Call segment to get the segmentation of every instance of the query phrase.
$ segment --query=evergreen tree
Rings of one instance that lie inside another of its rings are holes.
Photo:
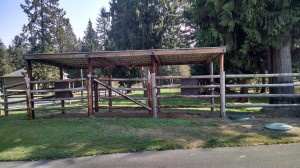
[[[85,36],[83,37],[82,44],[82,49],[80,49],[84,52],[88,52],[99,51],[99,44],[97,34],[97,32],[93,29],[91,20],[89,20],[86,30],[84,32]]]
[[[138,1],[132,0],[119,0],[117,1],[112,1],[111,6],[112,22],[111,29],[108,34],[112,46],[111,50],[133,50],[150,49],[155,48],[155,49],[179,47],[183,46],[181,42],[181,25],[184,0],[176,0],[171,2],[152,0],[142,0]],[[119,67],[113,70],[113,75],[117,77],[126,77],[128,78],[137,77],[143,74],[147,74],[147,68],[143,68],[143,73],[140,74],[140,70],[137,68],[128,68],[119,66]],[[132,84],[129,83],[126,85],[130,86]]]
[[[285,56],[280,54],[281,48],[285,51],[290,51],[281,42],[285,44],[289,44],[289,33],[292,26],[299,21],[299,15],[297,11],[299,9],[299,5],[298,1],[293,1],[287,0],[283,1],[277,0],[269,0],[255,1],[257,0],[243,1],[227,0],[223,1],[219,0],[212,1],[208,0],[191,0],[191,9],[187,15],[197,29],[196,36],[199,46],[215,46],[226,45],[228,49],[225,59],[225,64],[231,66],[225,66],[227,72],[232,73],[262,73],[266,70],[265,65],[267,61],[267,55],[269,55],[269,66],[278,70],[276,71],[268,71],[272,73],[292,72],[288,69],[291,68],[290,59],[290,54],[286,53]],[[291,88],[285,91],[281,90],[280,93],[291,93]],[[280,49],[271,49],[272,52],[265,52],[271,47],[275,47]],[[242,93],[247,93],[246,89],[241,89]],[[242,83],[247,83],[248,81],[243,80]],[[278,62],[284,63],[285,67]],[[281,59],[285,57],[285,61]],[[281,83],[278,81],[274,83]]]
[[[17,70],[18,70],[25,67],[26,65],[24,59],[23,60],[22,56],[26,51],[26,50],[28,47],[25,40],[22,36],[23,35],[16,35],[13,40],[12,43],[13,44],[9,46],[8,51],[11,65]]]
[[[29,53],[51,53],[58,52],[73,51],[73,49],[70,45],[74,39],[77,39],[72,32],[71,26],[68,20],[69,19],[65,19],[65,11],[59,7],[59,0],[25,0],[25,4],[21,4],[21,7],[28,18],[29,23],[23,26],[23,31],[24,35],[30,46]],[[35,64],[36,66],[33,71],[35,79],[49,79],[58,78],[58,69],[50,66]]]
[[[101,8],[100,10],[99,17],[97,19],[97,25],[96,29],[98,34],[100,49],[101,50],[105,50],[109,49],[109,42],[108,33],[110,30],[111,25],[110,18],[110,12],[107,12],[105,8]]]
[[[1,38],[0,41],[0,75],[1,77],[0,82],[1,86],[4,82],[2,76],[15,70],[13,66],[11,66],[9,60],[9,56],[6,50],[6,48],[4,44],[3,45]]]

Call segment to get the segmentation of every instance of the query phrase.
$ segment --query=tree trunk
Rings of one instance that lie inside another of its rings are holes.
[[[249,98],[247,97],[241,97],[235,102],[245,103],[250,102]],[[249,88],[247,87],[242,87],[240,91],[240,94],[248,94],[248,92]],[[249,84],[250,82],[250,80],[246,78],[242,79],[241,83],[244,84]]]
[[[269,67],[269,72],[272,73],[292,73],[291,54],[289,44],[278,49],[275,48],[269,49],[268,59]],[[294,92],[294,87],[275,87],[270,89],[270,93],[273,94],[293,94]],[[290,98],[283,97],[280,97],[276,98],[270,98],[270,104],[287,104],[292,103],[292,99]],[[270,79],[270,83],[276,84],[285,83],[293,83],[293,78],[291,77],[276,77],[278,78],[274,78]]]

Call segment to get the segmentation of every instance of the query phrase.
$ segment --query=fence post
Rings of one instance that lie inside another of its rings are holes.
[[[8,99],[6,85],[3,85],[3,96],[4,100],[3,104],[4,108],[5,116],[8,116]]]
[[[152,84],[151,82],[152,99],[152,112],[153,118],[157,118],[157,104],[156,99],[157,95],[156,94],[156,84],[155,73],[151,73],[151,80]]]
[[[98,88],[98,84],[95,80],[94,83],[94,91],[95,103],[94,107],[95,105],[95,112],[99,112],[99,95],[98,97],[99,93]]]
[[[224,118],[225,116],[226,118],[225,104],[226,102],[225,97],[226,99],[225,94],[226,94],[225,91],[225,71],[222,71],[220,74],[220,117]]]
[[[214,75],[214,64],[212,60],[210,63],[210,75]],[[210,98],[211,106],[211,112],[214,112],[214,107],[215,101],[214,103],[214,98]],[[210,78],[210,82],[212,86],[214,82],[214,78]],[[210,88],[211,94],[212,95],[214,95],[214,88]]]
[[[30,84],[30,78],[27,77],[27,75],[26,74],[24,78],[25,78],[26,91],[26,95],[27,111],[28,119],[31,120],[33,119],[32,109],[31,102],[31,98],[30,87],[31,89]]]

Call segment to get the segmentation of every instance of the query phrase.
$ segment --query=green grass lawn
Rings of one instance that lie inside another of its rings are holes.
[[[300,120],[296,118],[265,118],[259,117],[259,108],[234,108],[227,111],[238,112],[246,112],[254,116],[251,120],[242,122],[216,118],[205,119],[197,116],[192,117],[184,115],[178,118],[166,119],[161,118],[157,119],[147,118],[103,118],[95,117],[89,118],[85,117],[69,118],[52,118],[48,119],[41,117],[31,121],[27,120],[25,112],[12,113],[7,117],[0,117],[0,161],[27,160],[50,159],[69,157],[89,156],[92,155],[125,152],[130,152],[156,150],[197,148],[235,146],[244,146],[266,144],[270,144],[291,143],[300,142]],[[263,125],[274,122],[283,122],[293,125],[294,129],[284,132],[278,132],[265,129]],[[163,101],[164,105],[209,103],[209,101],[201,99],[167,99]],[[115,101],[115,105],[133,105],[126,101],[120,99]],[[261,103],[267,101],[264,99],[251,99],[251,103]],[[135,92],[130,96],[142,96],[142,92]],[[161,94],[179,94],[175,90],[170,93],[166,91]],[[77,103],[70,105],[66,103],[69,106],[76,106],[83,104]],[[204,109],[190,109],[198,112]],[[44,113],[43,111],[38,111],[38,115]],[[108,102],[101,99],[103,104]]]

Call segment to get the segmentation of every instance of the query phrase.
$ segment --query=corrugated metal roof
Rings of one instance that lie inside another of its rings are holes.
[[[226,47],[208,47],[204,48],[184,49],[162,49],[140,50],[111,51],[89,52],[69,53],[47,54],[37,54],[23,55],[24,60],[30,60],[38,62],[45,64],[70,68],[80,68],[84,69],[88,68],[88,58],[91,58],[93,67],[96,68],[106,68],[112,66],[119,66],[117,65],[134,67],[147,66],[151,66],[151,56],[155,56],[157,61],[161,65],[175,65],[194,64],[207,63],[213,60],[220,54],[226,52]]]

